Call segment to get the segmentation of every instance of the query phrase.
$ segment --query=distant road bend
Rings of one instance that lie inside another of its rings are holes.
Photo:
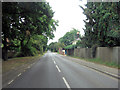
[[[74,59],[73,60],[69,60],[67,57],[60,55],[56,53],[51,53],[53,52],[48,51],[40,60],[25,72],[13,81],[6,87],[9,88],[118,88],[118,80],[102,73],[96,71],[84,66],[73,61]]]

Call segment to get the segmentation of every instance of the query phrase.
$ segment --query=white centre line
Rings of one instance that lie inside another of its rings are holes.
[[[17,75],[19,76],[18,77],[22,74],[21,73]]]
[[[12,80],[7,84],[11,84],[14,80]]]
[[[64,77],[63,78],[64,82],[69,90],[71,90],[71,89],[68,83]]]
[[[61,71],[57,65],[56,64],[56,68],[57,68],[60,73]]]
[[[54,63],[55,64],[56,64],[55,60]]]
[[[30,66],[27,67],[30,68]]]

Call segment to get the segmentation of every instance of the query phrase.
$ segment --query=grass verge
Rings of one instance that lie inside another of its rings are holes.
[[[2,72],[4,73],[16,68],[22,65],[28,64],[28,63],[36,61],[36,60],[42,56],[43,55],[38,54],[40,55],[35,56],[23,57],[19,57],[8,59],[7,61],[3,61],[2,64]]]
[[[105,61],[105,62],[98,58],[88,59],[78,57],[74,56],[72,56],[70,57],[76,58],[87,61],[92,62],[99,64],[101,64],[109,67],[116,68],[120,69],[120,65],[116,63],[111,61],[112,62]]]

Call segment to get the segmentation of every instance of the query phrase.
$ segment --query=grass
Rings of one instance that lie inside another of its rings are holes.
[[[88,59],[78,57],[74,56],[72,56],[72,57],[76,58],[87,61],[92,62],[99,64],[101,64],[109,67],[116,68],[120,69],[120,65],[116,63],[111,61],[112,62],[105,61],[105,62],[102,60],[98,58]]]
[[[56,53],[60,54],[59,51]]]
[[[21,66],[22,65],[28,64],[28,63],[36,61],[38,57],[39,59],[39,57],[43,55],[38,54],[40,55],[35,56],[25,57],[20,57],[12,58],[6,61],[3,61],[2,64],[2,69],[3,73],[7,72],[11,70]]]

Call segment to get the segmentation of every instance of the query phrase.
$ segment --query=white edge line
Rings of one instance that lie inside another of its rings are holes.
[[[57,68],[60,73],[61,71],[57,65],[56,64],[56,68]]]
[[[64,83],[66,84],[67,88],[69,88],[71,90],[69,85],[65,78],[63,76]]]
[[[7,84],[11,84],[14,80],[12,80]]]
[[[17,75],[19,76],[18,77],[22,74],[21,73]]]

